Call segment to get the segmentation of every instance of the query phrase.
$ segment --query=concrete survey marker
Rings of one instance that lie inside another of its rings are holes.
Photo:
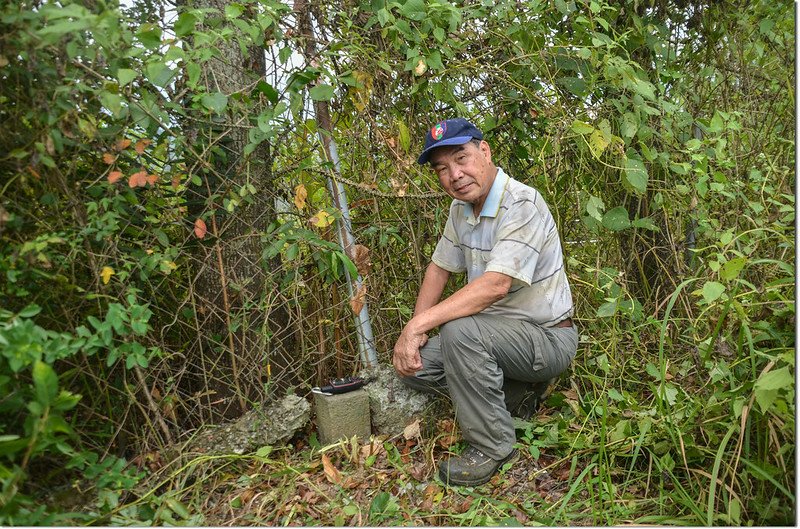
[[[355,435],[366,439],[371,435],[370,412],[370,404],[367,392],[363,388],[351,392],[335,395],[313,394],[316,414],[317,429],[320,443],[324,445],[334,443],[344,438],[348,439]]]

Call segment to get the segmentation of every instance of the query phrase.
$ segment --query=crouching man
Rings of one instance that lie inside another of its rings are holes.
[[[578,336],[572,322],[573,302],[563,263],[562,249],[555,222],[540,192],[513,179],[493,163],[491,149],[480,130],[463,118],[440,121],[429,130],[419,164],[430,163],[445,191],[453,198],[449,217],[420,287],[413,318],[405,325],[394,347],[393,365],[406,385],[427,392],[449,392],[456,411],[456,419],[468,445],[462,454],[441,462],[438,474],[445,483],[457,485],[477,485],[487,482],[503,464],[517,456],[512,415],[528,418],[550,381],[566,369],[576,353]],[[441,297],[451,273],[467,273],[468,284],[442,301]],[[427,333],[439,326],[439,335],[428,339]]]

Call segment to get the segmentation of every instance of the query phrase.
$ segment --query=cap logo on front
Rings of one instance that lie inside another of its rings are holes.
[[[431,128],[431,135],[433,139],[437,141],[441,139],[444,135],[446,131],[447,125],[445,121],[438,123]]]

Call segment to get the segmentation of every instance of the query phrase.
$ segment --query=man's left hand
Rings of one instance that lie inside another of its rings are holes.
[[[427,334],[415,330],[411,321],[404,328],[394,347],[393,364],[397,372],[403,376],[412,376],[423,367],[419,350],[427,341]]]

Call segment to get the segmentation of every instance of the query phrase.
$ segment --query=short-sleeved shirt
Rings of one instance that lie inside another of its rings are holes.
[[[468,283],[489,271],[503,273],[513,279],[507,296],[486,308],[482,312],[529,321],[546,327],[550,327],[572,316],[574,311],[571,293],[564,267],[563,252],[555,222],[541,194],[535,189],[511,178],[500,168],[478,218],[474,217],[471,203],[453,199],[444,232],[431,259],[438,266],[453,273],[467,273]]]

